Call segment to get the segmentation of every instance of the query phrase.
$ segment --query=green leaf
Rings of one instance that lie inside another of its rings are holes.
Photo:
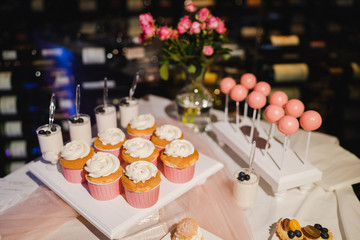
[[[160,73],[161,78],[165,80],[168,80],[169,76],[168,65],[166,64],[162,64],[160,67],[159,71]]]
[[[189,66],[188,65],[187,71],[192,74],[196,72],[196,66],[192,64]]]

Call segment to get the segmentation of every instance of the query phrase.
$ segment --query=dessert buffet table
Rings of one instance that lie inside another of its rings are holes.
[[[220,147],[217,141],[216,136],[212,131],[205,133],[194,133],[173,119],[175,111],[173,103],[166,99],[150,95],[140,101],[140,113],[152,113],[159,125],[167,123],[179,126],[183,131],[184,137],[192,142],[199,152],[223,164],[224,168],[166,205],[153,212],[149,211],[148,215],[122,233],[121,239],[163,239],[178,221],[185,217],[193,217],[198,221],[201,228],[208,232],[216,239],[253,239],[258,240],[275,239],[275,224],[282,217],[294,218],[310,224],[320,223],[332,231],[336,239],[357,239],[360,235],[360,203],[353,191],[351,185],[360,182],[360,161],[356,156],[341,148],[337,139],[331,136],[314,132],[312,135],[309,153],[309,162],[323,173],[321,180],[310,185],[306,188],[295,188],[287,190],[281,197],[275,197],[271,187],[264,180],[260,180],[255,206],[242,211],[236,204],[232,196],[232,177],[234,172],[241,167],[248,167],[247,163],[227,146]],[[61,199],[36,177],[29,169],[30,163],[0,180],[0,234],[5,239],[108,239],[108,237]],[[300,130],[292,137],[291,148],[300,155],[304,154],[307,134]],[[222,120],[223,112],[215,110],[211,112],[218,120]],[[276,138],[283,142],[283,137],[280,133],[276,133]],[[264,129],[269,127],[266,122],[261,122]],[[117,211],[121,214],[121,209]]]

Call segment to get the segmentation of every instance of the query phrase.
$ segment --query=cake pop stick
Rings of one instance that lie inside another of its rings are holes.
[[[267,97],[270,93],[271,89],[271,88],[270,84],[266,82],[262,81],[258,82],[257,82],[254,88],[254,91],[260,92],[265,96]],[[257,123],[259,124],[261,116],[261,109],[259,109],[257,116]]]
[[[230,93],[230,97],[235,101],[236,101],[236,125],[238,130],[239,122],[239,115],[240,117],[239,110],[239,102],[244,100],[246,97],[248,93],[248,90],[243,86],[239,84],[237,84],[231,89]]]
[[[284,108],[285,112],[287,115],[291,115],[295,117],[295,118],[299,118],[303,113],[305,108],[303,103],[300,100],[296,99],[291,99],[285,104]]]
[[[253,139],[254,132],[255,126],[255,120],[256,112],[259,108],[260,109],[265,106],[266,102],[266,96],[261,93],[256,91],[252,91],[248,96],[248,100],[249,106],[253,108],[253,114],[252,121],[253,123],[251,128],[250,137],[250,141],[254,140]]]
[[[242,75],[240,79],[240,84],[242,85],[249,90],[253,89],[255,87],[257,80],[254,74],[250,73],[246,73]],[[244,107],[244,117],[247,117],[248,111],[248,104],[247,100],[245,100]]]
[[[267,153],[269,145],[269,141],[273,138],[274,130],[275,128],[274,127],[279,120],[285,115],[284,109],[281,107],[277,105],[273,105],[271,104],[267,106],[264,112],[265,118],[271,124],[269,132],[267,141],[265,147],[265,154]]]
[[[225,78],[223,78],[220,83],[220,88],[221,92],[225,94],[225,98],[224,121],[228,122],[228,110],[229,94],[231,90],[236,84],[235,80],[233,78],[227,77]]]
[[[285,116],[281,118],[278,122],[278,127],[279,131],[286,135],[284,140],[282,156],[280,164],[280,168],[282,168],[283,162],[284,157],[290,144],[289,134],[290,135],[296,133],[299,128],[299,122],[294,116],[286,115]]]
[[[307,161],[309,146],[311,134],[311,131],[313,131],[317,129],[321,126],[322,122],[322,120],[321,115],[317,112],[313,110],[308,110],[303,113],[300,118],[300,124],[303,129],[307,131],[308,131],[308,135],[307,140],[305,154],[304,162],[306,162]]]

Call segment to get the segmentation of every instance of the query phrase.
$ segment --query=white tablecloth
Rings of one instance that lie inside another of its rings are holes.
[[[244,210],[250,223],[252,232],[255,240],[272,239],[274,232],[274,225],[279,219],[284,217],[295,218],[302,222],[310,224],[320,223],[334,233],[334,239],[344,239],[355,240],[360,239],[360,203],[351,188],[351,184],[360,182],[360,161],[356,156],[341,148],[337,139],[328,135],[314,132],[312,135],[309,156],[309,161],[322,170],[324,175],[322,181],[311,186],[308,192],[303,192],[296,188],[288,191],[281,199],[275,198],[270,188],[264,181],[260,182],[255,205],[251,209]],[[28,171],[27,166],[23,167],[0,180],[0,213],[27,197],[31,193],[41,184],[34,181],[34,177]],[[105,239],[104,235],[91,225],[84,218],[80,217],[62,225],[44,239]],[[174,114],[173,103],[166,99],[150,95],[140,102],[140,113],[146,113],[151,112],[156,117],[166,118]],[[220,148],[211,132],[203,133],[208,141],[209,146],[217,152],[225,161],[228,174],[232,174],[234,168],[247,165],[227,147]],[[307,133],[300,130],[291,140],[292,148],[300,154],[303,154]],[[223,113],[219,111],[211,112],[220,119]],[[268,127],[266,123],[262,123],[264,127]],[[279,138],[283,137],[277,133]]]

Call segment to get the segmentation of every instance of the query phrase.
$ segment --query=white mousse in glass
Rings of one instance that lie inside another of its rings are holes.
[[[122,128],[126,128],[129,123],[132,119],[137,117],[139,113],[139,107],[138,100],[135,98],[123,97],[125,98],[120,99],[119,107],[120,113],[120,124]]]
[[[257,191],[259,183],[260,177],[257,173],[252,170],[251,174],[250,172],[249,174],[248,169],[241,169],[235,173],[233,187],[233,195],[235,199],[237,204],[243,209],[249,208],[250,207],[255,203]]]
[[[42,154],[43,159],[52,163],[52,164],[56,164],[60,157],[60,153],[63,146],[63,139],[62,135],[61,128],[59,125],[55,124],[52,125],[51,130],[48,123],[37,128],[36,132],[38,138],[39,144]]]
[[[99,133],[107,129],[108,128],[116,128],[117,126],[117,117],[115,105],[107,104],[105,108],[104,105],[100,105],[95,108],[95,114],[97,129],[98,133]]]
[[[71,141],[76,140],[83,140],[90,145],[92,145],[92,141],[91,120],[89,116],[90,115],[83,114],[79,114],[78,118],[77,115],[72,115],[68,120],[70,137]]]

